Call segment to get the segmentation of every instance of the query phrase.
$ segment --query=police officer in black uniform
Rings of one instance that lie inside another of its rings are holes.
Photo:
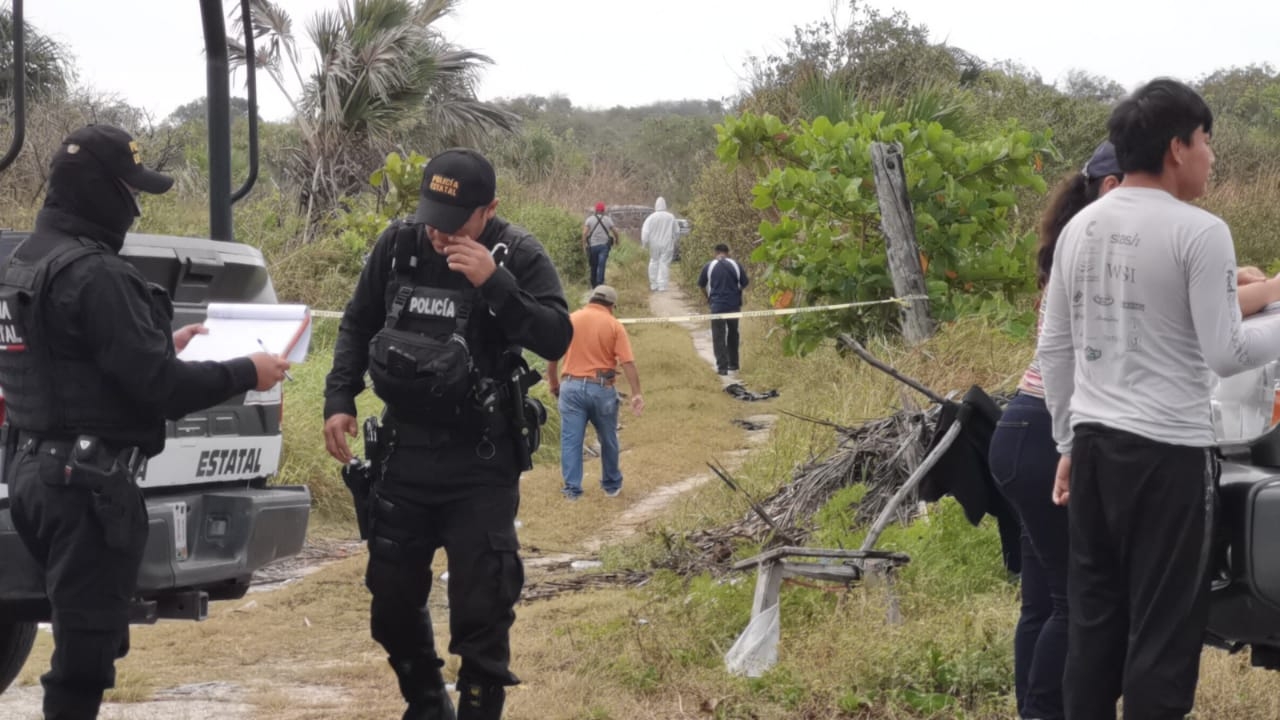
[[[462,657],[458,681],[460,720],[497,720],[501,715],[506,687],[519,682],[509,669],[509,631],[524,577],[514,525],[519,500],[518,481],[528,454],[513,426],[524,410],[509,380],[522,367],[521,347],[548,359],[562,356],[571,341],[572,328],[559,277],[543,247],[529,233],[495,216],[495,172],[485,157],[467,148],[438,153],[425,168],[419,208],[413,222],[393,225],[378,238],[344,314],[325,393],[325,436],[328,452],[344,464],[353,461],[346,438],[356,434],[356,395],[363,390],[366,368],[386,408],[380,442],[383,459],[370,500],[370,554],[366,582],[372,594],[371,635],[385,648],[408,705],[405,720],[453,720],[454,710],[445,690],[427,608],[435,550],[446,549],[449,570],[450,652]]]
[[[0,268],[0,379],[7,410],[7,447],[13,454],[7,470],[13,526],[45,574],[55,645],[50,671],[43,676],[45,720],[91,720],[97,717],[104,689],[114,686],[114,661],[128,651],[128,616],[149,527],[142,493],[135,484],[148,458],[164,449],[166,418],[176,419],[254,388],[264,391],[279,382],[289,362],[263,353],[226,362],[185,363],[175,353],[203,328],[190,325],[171,335],[172,306],[163,290],[148,284],[140,272],[119,256],[126,232],[140,212],[137,192],[164,193],[174,180],[143,166],[136,143],[125,131],[106,125],[91,125],[69,134],[53,157],[46,198],[32,233]]]

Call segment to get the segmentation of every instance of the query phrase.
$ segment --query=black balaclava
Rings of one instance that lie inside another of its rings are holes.
[[[130,134],[117,127],[101,124],[90,124],[68,135],[51,160],[49,185],[44,208],[63,213],[90,227],[80,232],[94,235],[118,252],[122,247],[125,234],[141,211],[136,196],[138,192],[160,194],[168,191],[175,182],[172,177],[147,168],[142,162],[138,144]]]
[[[89,154],[82,154],[73,161],[63,162],[52,168],[44,206],[64,211],[101,228],[106,234],[101,238],[119,252],[125,234],[140,213],[136,200],[124,183]]]

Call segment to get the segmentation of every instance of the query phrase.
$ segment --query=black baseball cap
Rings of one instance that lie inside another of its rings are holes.
[[[438,153],[426,165],[420,192],[420,200],[414,219],[415,223],[423,223],[445,233],[453,233],[465,224],[476,208],[487,205],[493,201],[496,193],[496,176],[493,166],[479,152],[464,148],[455,148]]]
[[[174,178],[147,168],[142,162],[138,144],[130,134],[117,127],[101,124],[90,124],[67,136],[51,161],[51,169],[84,167],[83,163],[94,163],[109,176],[122,180],[134,189],[151,194],[163,194],[174,185]]]
[[[1082,174],[1089,180],[1094,180],[1112,175],[1124,175],[1119,165],[1114,145],[1108,140],[1102,142],[1096,149],[1088,162],[1082,170]]]

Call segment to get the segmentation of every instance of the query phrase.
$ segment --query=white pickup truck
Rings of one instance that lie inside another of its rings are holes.
[[[209,599],[234,599],[246,594],[252,573],[273,561],[296,554],[303,546],[312,499],[305,486],[268,486],[268,479],[278,471],[281,457],[281,389],[264,393],[250,392],[221,405],[168,423],[165,450],[149,461],[142,481],[150,522],[149,538],[139,576],[139,593],[135,605],[135,622],[151,622],[158,618],[204,619]],[[163,236],[129,235],[121,253],[152,281],[164,285],[174,299],[176,326],[202,320],[207,302],[275,302],[276,298],[262,256],[255,248],[237,243]],[[50,619],[43,580],[14,531],[8,510],[7,487],[0,483],[0,692],[21,669],[33,641],[37,623]],[[0,261],[7,257],[25,233],[0,232]]]

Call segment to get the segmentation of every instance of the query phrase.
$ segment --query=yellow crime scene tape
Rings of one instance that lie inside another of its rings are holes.
[[[872,301],[865,301],[830,305],[720,313],[708,313],[679,316],[618,318],[621,324],[672,323],[695,322],[718,319],[734,319],[791,315],[810,312],[831,311],[878,305],[893,304],[905,305],[914,300],[928,300],[926,295],[913,295]]]
[[[802,313],[839,310],[878,305],[893,304],[905,305],[911,301],[929,299],[924,295],[910,295],[879,300],[817,306],[733,312],[727,313],[656,317],[640,317],[618,318],[621,324],[671,323],[696,322],[717,319],[735,319],[792,315]],[[343,313],[336,311],[312,310],[312,318],[323,318],[340,319]]]

